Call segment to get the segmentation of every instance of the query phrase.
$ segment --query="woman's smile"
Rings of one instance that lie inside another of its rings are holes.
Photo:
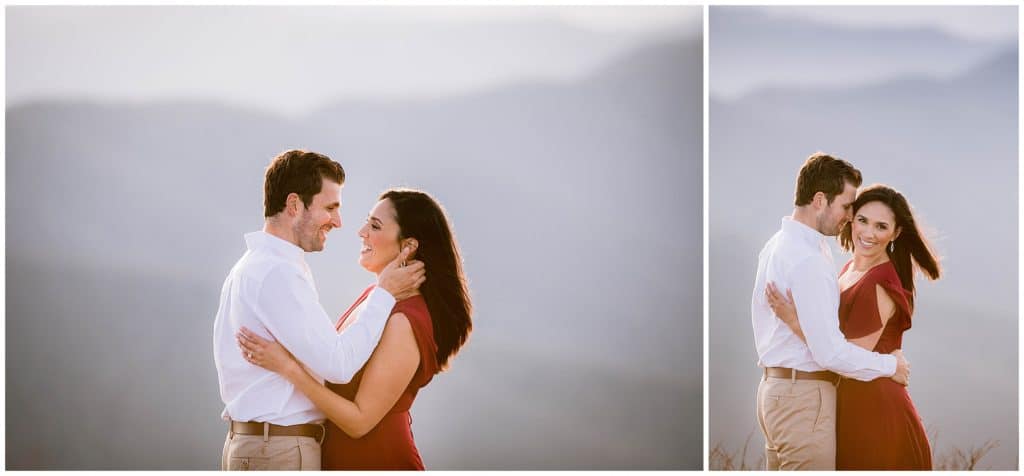
[[[873,239],[867,239],[862,236],[858,240],[860,245],[865,249],[869,249],[877,244],[877,242]]]

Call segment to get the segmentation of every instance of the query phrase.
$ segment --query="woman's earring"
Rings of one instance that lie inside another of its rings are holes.
[[[894,241],[891,241],[890,243],[889,250],[890,252],[894,252]]]

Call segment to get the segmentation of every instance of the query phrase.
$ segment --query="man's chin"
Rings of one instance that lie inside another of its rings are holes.
[[[318,252],[323,251],[324,247],[324,242],[314,243],[302,247],[305,252]]]

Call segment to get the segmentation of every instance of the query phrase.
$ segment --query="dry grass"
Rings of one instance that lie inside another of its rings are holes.
[[[939,438],[939,434],[938,430],[933,430],[928,432],[929,439],[932,449],[933,470],[956,471],[989,470],[990,467],[983,468],[979,467],[979,463],[991,450],[999,446],[998,440],[989,439],[979,446],[974,446],[964,449],[954,446],[940,453],[936,452],[937,442]]]
[[[734,452],[728,451],[721,442],[716,443],[709,456],[709,468],[712,470],[738,470],[742,471],[755,470],[763,470],[765,466],[764,451],[760,448],[755,449],[753,453],[757,458],[752,461],[748,461],[748,456],[750,455],[749,444],[755,432],[750,432],[747,437],[742,448]]]
[[[980,461],[993,449],[999,446],[998,441],[990,439],[986,441],[979,447],[972,446],[965,450],[957,447],[953,447],[941,454],[933,456],[933,470],[956,470],[960,471],[983,470],[992,469],[989,467],[983,468],[979,467]]]
[[[936,430],[929,433],[929,439],[932,446],[933,469],[945,471],[960,471],[983,470],[992,469],[979,467],[982,459],[993,449],[999,446],[998,440],[988,440],[979,446],[971,446],[965,449],[955,446],[950,447],[941,453],[937,453],[935,449],[939,434]],[[743,471],[764,469],[764,454],[760,447],[751,451],[749,445],[754,434],[752,431],[747,437],[742,448],[731,452],[720,442],[716,443],[709,454],[709,470],[736,470]]]

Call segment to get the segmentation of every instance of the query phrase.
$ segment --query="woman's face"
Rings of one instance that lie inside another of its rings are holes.
[[[371,211],[365,223],[357,233],[362,240],[362,247],[359,258],[360,265],[368,271],[378,274],[392,261],[396,258],[400,250],[399,235],[400,229],[396,219],[395,209],[390,200],[386,199],[378,202]]]
[[[865,204],[856,211],[852,222],[852,239],[854,247],[854,254],[867,258],[875,258],[884,254],[889,243],[898,236],[899,231],[896,225],[894,213],[888,206],[881,202],[873,201]]]

